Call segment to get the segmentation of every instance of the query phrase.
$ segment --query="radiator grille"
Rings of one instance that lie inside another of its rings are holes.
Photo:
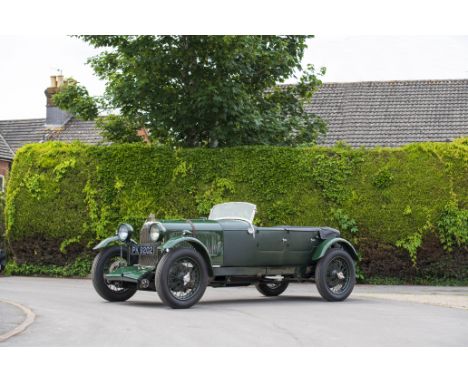
[[[154,246],[155,244],[150,238],[149,231],[150,233],[150,226],[155,222],[151,221],[146,221],[143,225],[140,231],[140,245],[150,245]],[[156,266],[158,262],[158,254],[150,256],[146,255],[142,256],[140,255],[138,261],[139,265],[150,266]],[[156,248],[153,249],[156,251]]]
[[[150,244],[151,242],[149,235],[149,230],[151,223],[144,223],[140,231],[140,244],[144,245],[145,244]]]

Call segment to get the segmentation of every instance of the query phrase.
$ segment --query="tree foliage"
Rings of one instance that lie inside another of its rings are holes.
[[[58,107],[68,111],[77,117],[84,120],[94,120],[98,115],[98,105],[96,99],[90,96],[86,88],[78,83],[74,78],[67,78],[60,88],[60,91],[53,96],[53,102]]]
[[[325,125],[321,119],[306,112],[304,106],[321,83],[319,76],[324,73],[324,68],[317,74],[312,66],[304,68],[301,63],[308,36],[79,36],[83,40],[102,51],[98,55],[89,59],[90,64],[99,78],[106,82],[105,98],[109,109],[118,111],[134,128],[125,130],[130,134],[139,127],[146,127],[155,141],[186,147],[209,146],[231,146],[257,144],[292,145],[314,142],[319,132],[324,131]],[[280,86],[289,78],[296,78],[296,86]],[[119,142],[125,141],[129,134],[121,134]],[[70,107],[64,102],[60,105],[69,111]]]
[[[120,143],[129,142],[138,142],[143,141],[141,137],[137,135],[137,130],[139,130],[142,126],[126,117],[113,114],[111,114],[104,117],[100,117],[96,120],[96,124],[98,128],[100,128],[103,133],[104,138],[111,142],[122,142]]]

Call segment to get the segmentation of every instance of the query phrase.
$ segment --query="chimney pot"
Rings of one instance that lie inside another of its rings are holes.
[[[62,75],[57,75],[56,78],[56,85],[57,87],[61,87],[64,81],[64,76]]]
[[[50,87],[52,88],[56,88],[57,86],[57,79],[55,75],[54,76],[50,76],[51,83]]]

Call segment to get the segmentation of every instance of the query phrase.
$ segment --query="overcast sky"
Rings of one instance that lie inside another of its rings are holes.
[[[318,68],[323,66],[328,69],[323,81],[328,82],[373,81],[380,80],[443,79],[468,78],[468,36],[328,36],[318,36],[309,42],[309,47],[305,54],[304,63],[312,63]],[[65,76],[72,76],[86,86],[92,95],[101,95],[105,85],[94,77],[91,68],[85,64],[86,59],[97,53],[81,40],[64,36],[0,36],[0,119],[45,118],[45,100],[44,91],[49,83],[49,77],[60,69]]]

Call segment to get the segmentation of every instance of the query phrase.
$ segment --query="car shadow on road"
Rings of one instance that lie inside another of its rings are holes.
[[[316,296],[279,296],[277,297],[264,297],[252,298],[224,299],[217,299],[203,300],[198,303],[200,305],[218,305],[241,304],[272,304],[285,303],[298,304],[296,303],[305,304],[316,303],[325,304],[329,304],[331,303],[320,297]],[[358,301],[362,301],[359,299],[350,299],[341,303],[347,304]]]
[[[317,303],[329,304],[329,302],[317,296],[280,296],[276,297],[239,298],[231,299],[233,298],[219,299],[212,299],[202,300],[194,306],[212,306],[216,305],[218,306],[254,304],[263,305],[285,303],[297,304],[298,303],[304,304]],[[122,305],[145,307],[151,308],[160,307],[166,307],[161,301],[130,301],[132,300],[120,303],[117,304]],[[348,304],[362,301],[360,298],[352,298],[341,303]]]
[[[201,305],[216,305],[239,304],[272,304],[280,302],[294,303],[301,302],[306,303],[323,301],[320,297],[312,296],[279,296],[275,297],[267,297],[247,298],[225,299],[218,299],[202,300],[198,303]]]

